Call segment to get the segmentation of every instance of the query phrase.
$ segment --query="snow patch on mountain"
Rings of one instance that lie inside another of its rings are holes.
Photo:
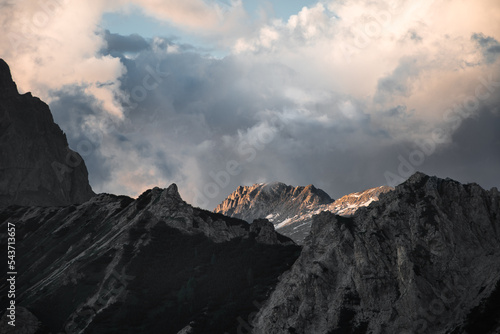
[[[256,218],[265,218],[274,224],[275,229],[281,233],[291,238],[298,243],[303,243],[304,238],[309,232],[313,216],[325,210],[341,216],[351,216],[360,208],[365,207],[378,200],[380,195],[392,190],[393,188],[382,186],[344,196],[334,201],[323,191],[311,185],[304,187],[295,187],[276,182],[263,184],[256,184],[246,187],[241,186],[213,211],[244,220],[250,223]]]

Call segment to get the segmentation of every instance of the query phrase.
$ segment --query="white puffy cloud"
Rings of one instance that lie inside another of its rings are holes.
[[[0,55],[10,64],[15,80],[23,91],[30,91],[48,102],[74,148],[89,141],[91,147],[84,157],[89,167],[92,186],[99,191],[137,195],[149,187],[177,182],[186,200],[210,209],[239,184],[278,180],[293,184],[315,184],[336,197],[348,192],[384,183],[384,171],[397,169],[399,156],[413,149],[416,141],[430,138],[436,129],[444,130],[441,150],[454,148],[459,132],[461,144],[468,128],[479,133],[469,120],[489,115],[494,123],[500,77],[497,48],[500,37],[500,4],[495,0],[424,1],[392,0],[374,2],[366,0],[321,1],[284,20],[262,17],[253,21],[244,11],[241,1],[232,1],[228,6],[216,1],[96,0],[85,2],[58,0],[4,1],[1,8],[0,23],[6,33],[0,35]],[[103,12],[139,10],[147,15],[205,39],[216,47],[230,47],[231,54],[222,59],[206,56],[206,52],[159,36],[151,40],[103,31],[99,26]],[[428,166],[430,172],[450,176],[450,166],[436,154]],[[500,165],[493,159],[492,170]]]
[[[0,35],[0,43],[1,55],[9,64],[20,89],[33,92],[49,103],[52,99],[51,92],[67,85],[76,85],[85,86],[88,94],[93,96],[104,105],[104,110],[116,117],[123,117],[122,112],[114,97],[121,94],[117,85],[119,77],[125,74],[125,68],[118,58],[100,54],[100,50],[106,46],[104,37],[105,33],[99,26],[103,13],[109,11],[126,10],[138,6],[148,15],[167,21],[186,29],[192,29],[199,33],[219,35],[232,30],[240,17],[245,15],[240,2],[235,1],[230,5],[223,6],[213,1],[209,3],[201,0],[175,1],[140,0],[95,0],[84,2],[65,0],[29,0],[13,1],[7,0],[2,3],[0,19],[4,33]]]
[[[366,112],[377,118],[381,117],[380,112],[404,105],[413,112],[412,117],[414,121],[436,124],[443,121],[443,113],[455,104],[458,96],[466,97],[474,94],[474,90],[479,81],[471,79],[499,72],[494,53],[496,40],[500,40],[500,5],[493,1],[444,1],[426,0],[417,2],[411,1],[381,1],[350,0],[322,3],[310,8],[304,8],[285,22],[279,20],[268,23],[252,36],[240,39],[235,45],[235,52],[258,61],[275,60],[299,74],[304,87],[309,87],[310,96],[323,96],[330,93],[345,94],[364,102]],[[486,62],[481,50],[478,46],[479,35],[484,43],[493,43]],[[394,135],[407,134],[407,128],[402,133],[397,127]],[[296,96],[300,100],[302,89],[295,89]]]

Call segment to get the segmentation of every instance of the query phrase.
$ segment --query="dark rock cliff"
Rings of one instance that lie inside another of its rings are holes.
[[[54,121],[48,106],[44,102],[28,93],[20,95],[15,84],[12,79],[8,65],[0,58],[0,208],[13,204],[28,206],[32,205],[49,206],[59,206],[85,202],[94,195],[88,181],[88,173],[82,157],[76,152],[69,149],[67,139],[65,135]]]
[[[279,276],[293,264],[301,249],[289,239],[276,233],[269,222],[259,221],[253,226],[241,220],[195,208],[184,202],[173,183],[168,189],[155,188],[145,192],[135,200],[125,196],[99,194],[83,204],[64,207],[22,207],[12,206],[0,212],[0,229],[5,230],[7,221],[16,225],[17,282],[16,304],[27,309],[53,333],[176,333],[182,330],[186,333],[236,333],[239,328],[249,328],[248,314],[256,311],[276,284]],[[6,249],[5,239],[0,239],[0,247]],[[0,282],[0,291],[5,291],[6,283]]]
[[[417,173],[393,191],[381,196],[380,201],[360,210],[351,218],[339,217],[327,211],[315,216],[311,231],[299,258],[290,271],[283,275],[279,284],[254,322],[254,333],[458,333],[498,333],[500,329],[500,195],[496,188],[487,191],[474,184],[463,185],[455,181],[436,178]]]

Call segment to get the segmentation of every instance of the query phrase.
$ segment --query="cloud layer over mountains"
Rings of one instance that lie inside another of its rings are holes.
[[[402,180],[418,169],[430,174],[453,177],[463,182],[476,181],[486,188],[499,185],[500,148],[500,4],[495,0],[473,1],[365,1],[361,0],[321,1],[284,20],[264,15],[256,18],[247,13],[239,0],[224,3],[215,1],[95,0],[90,2],[25,0],[2,2],[0,22],[5,33],[0,36],[0,56],[6,60],[21,91],[30,91],[49,103],[56,121],[66,133],[71,147],[83,156],[89,170],[90,181],[95,191],[137,195],[149,187],[177,183],[184,198],[195,205],[212,208],[239,185],[275,180],[294,185],[314,184],[336,198],[347,193]],[[127,36],[100,27],[102,14],[117,11],[139,11],[163,25],[197,36],[214,47],[210,50],[184,43],[181,38],[159,33],[157,37],[149,38],[136,34]]]

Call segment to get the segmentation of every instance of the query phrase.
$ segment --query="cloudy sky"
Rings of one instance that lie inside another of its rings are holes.
[[[238,0],[0,0],[0,56],[8,62],[21,92],[30,91],[49,104],[56,121],[68,136],[69,145],[85,158],[93,191],[136,196],[151,187],[177,183],[184,200],[211,210],[239,185],[276,181],[294,185],[314,184],[336,198],[351,192],[385,184],[396,185],[416,170],[465,182],[476,182],[488,189],[500,185],[500,2],[496,0],[336,0],[332,1]]]

